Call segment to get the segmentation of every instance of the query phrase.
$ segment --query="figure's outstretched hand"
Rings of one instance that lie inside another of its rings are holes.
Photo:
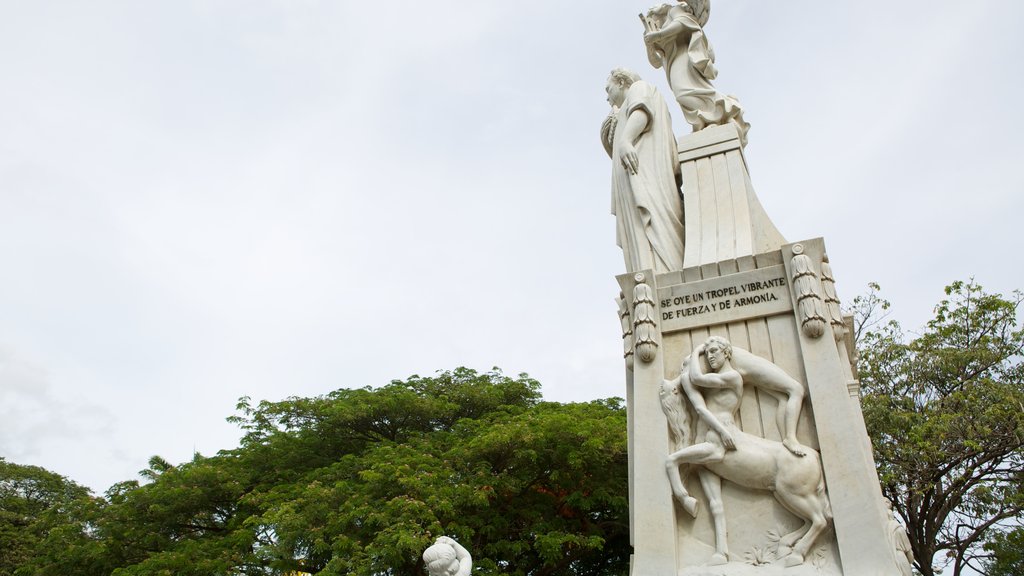
[[[663,31],[657,30],[653,30],[645,33],[644,38],[645,43],[649,45],[653,44],[659,41],[664,35]]]
[[[624,168],[631,174],[637,174],[639,162],[637,150],[633,144],[628,142],[622,144],[620,154],[620,160]]]

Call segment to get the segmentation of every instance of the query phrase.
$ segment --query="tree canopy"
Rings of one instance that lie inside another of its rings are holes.
[[[23,565],[34,555],[42,540],[48,536],[52,528],[60,525],[60,518],[77,499],[88,498],[88,490],[59,475],[39,467],[13,464],[0,457],[0,576],[10,576],[18,566]]]
[[[935,307],[934,316],[918,334],[906,334],[896,321],[873,322],[888,305],[873,292],[854,303],[860,318],[859,367],[865,421],[872,439],[883,492],[908,530],[917,569],[925,576],[936,574],[939,568],[951,566],[953,576],[958,576],[969,567],[981,571],[997,550],[1007,550],[1005,532],[1018,526],[1024,506],[1024,438],[1024,334],[1017,317],[1023,297],[1018,291],[1010,297],[988,293],[972,281],[954,283],[946,288],[946,297]]]
[[[625,414],[617,399],[576,404],[542,402],[537,382],[524,375],[512,379],[496,371],[482,374],[462,368],[427,378],[416,376],[378,388],[340,389],[323,396],[254,404],[243,397],[233,418],[244,434],[239,448],[174,466],[156,456],[142,475],[145,482],[129,481],[114,485],[103,498],[81,498],[63,514],[61,528],[43,536],[36,555],[17,569],[18,576],[39,576],[57,573],[124,576],[317,573],[327,575],[425,574],[419,554],[438,536],[449,534],[474,553],[474,573],[530,575],[563,574],[591,575],[624,573],[628,562]]]

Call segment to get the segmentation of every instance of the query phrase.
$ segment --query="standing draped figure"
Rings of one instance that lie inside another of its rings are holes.
[[[623,250],[627,273],[650,269],[658,273],[682,269],[683,247],[683,212],[681,196],[676,178],[677,162],[675,140],[667,107],[660,93],[650,84],[641,80],[635,73],[616,68],[609,78],[606,90],[613,110],[602,126],[602,141],[612,160],[612,212],[616,217],[616,242]]]
[[[710,0],[682,0],[676,5],[663,4],[650,9],[643,19],[646,30],[644,37],[650,63],[656,68],[664,68],[675,98],[681,107],[685,118],[695,132],[710,126],[734,122],[739,132],[741,144],[745,145],[749,124],[744,121],[742,108],[735,97],[718,93],[710,82],[718,76],[714,64],[714,52],[703,31],[710,12]]]

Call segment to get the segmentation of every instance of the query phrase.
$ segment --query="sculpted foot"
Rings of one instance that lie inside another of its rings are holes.
[[[804,557],[801,555],[794,552],[784,558],[784,565],[787,567],[791,567],[800,565],[804,563]]]
[[[728,563],[728,558],[726,554],[719,552],[717,552],[711,556],[707,563],[708,566],[724,565]]]
[[[785,447],[793,454],[798,457],[803,457],[807,454],[803,449],[802,445],[798,442],[790,439],[786,439],[782,441],[782,442]]]

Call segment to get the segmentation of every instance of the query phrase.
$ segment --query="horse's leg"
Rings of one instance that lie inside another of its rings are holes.
[[[783,490],[777,490],[774,495],[782,505],[795,515],[804,520],[804,525],[799,529],[785,536],[779,544],[793,548],[785,560],[785,566],[795,566],[803,563],[810,548],[816,539],[824,530],[827,526],[826,508],[823,500],[824,496],[815,492],[807,494],[798,494]]]
[[[717,565],[726,564],[728,560],[727,528],[721,489],[721,477],[703,467],[698,472],[701,484],[707,498],[713,518],[715,533],[715,543],[716,551],[708,561],[707,565]]]
[[[689,495],[683,482],[680,467],[681,463],[677,462],[670,456],[666,462],[666,470],[668,474],[673,493],[676,498],[687,513],[696,518],[698,501]]]
[[[777,489],[773,494],[780,503],[790,512],[802,520],[803,524],[795,530],[782,536],[779,541],[779,557],[784,556],[790,553],[797,540],[811,527],[811,523],[800,506],[794,506],[792,502],[798,495],[794,497],[792,493],[784,489],[781,490]]]
[[[801,558],[794,564],[790,564],[789,556],[792,556],[794,546],[797,541],[811,526],[811,521],[805,517],[799,506],[792,505],[793,496],[785,492],[776,491],[773,494],[783,507],[796,516],[803,520],[803,524],[793,532],[788,533],[780,538],[777,554],[779,558],[787,558],[786,565],[794,565],[802,563],[803,559]]]
[[[825,511],[826,507],[822,496],[814,495],[807,495],[802,498],[807,513],[811,515],[810,521],[811,525],[804,535],[797,541],[793,547],[793,553],[800,556],[801,562],[789,563],[790,567],[802,562],[802,559],[806,557],[810,549],[814,544],[817,538],[826,530],[828,523],[828,519]]]
[[[684,464],[699,464],[707,462],[720,460],[722,449],[711,442],[702,442],[670,454],[666,461],[666,467],[673,493],[682,506],[690,515],[695,517],[697,513],[697,500],[689,495],[684,485],[679,468]]]
[[[803,524],[798,528],[792,532],[781,537],[779,543],[778,555],[782,558],[791,554],[797,541],[810,529],[812,523],[808,520],[804,520]]]

